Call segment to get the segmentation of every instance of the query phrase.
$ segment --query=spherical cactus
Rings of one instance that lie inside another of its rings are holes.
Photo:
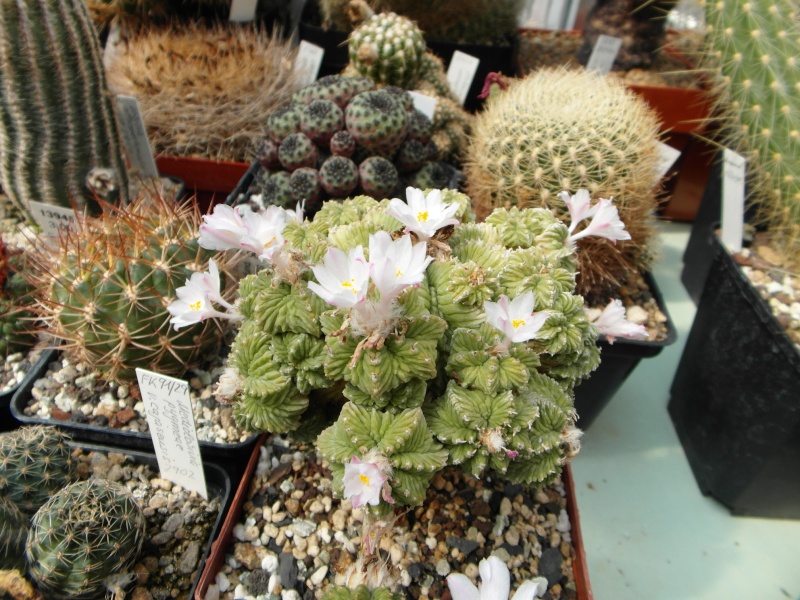
[[[51,336],[66,341],[67,350],[98,372],[103,379],[127,384],[136,382],[135,368],[139,367],[178,377],[198,364],[221,345],[224,332],[217,324],[205,321],[177,330],[169,323],[172,317],[166,307],[175,299],[176,289],[183,286],[193,273],[203,271],[211,257],[216,260],[221,273],[226,273],[228,260],[224,254],[201,249],[195,236],[201,220],[196,203],[190,199],[179,205],[151,190],[144,190],[136,200],[125,208],[115,208],[97,218],[77,219],[76,227],[60,238],[55,253],[47,243],[36,248],[31,279],[36,282],[39,310]]]
[[[343,198],[347,197],[351,194],[358,184],[358,168],[352,160],[343,156],[331,156],[322,165],[319,172],[319,177],[322,188],[332,197],[337,198]]]
[[[256,160],[264,169],[270,169],[280,165],[278,150],[278,145],[270,139],[264,139],[259,144],[256,151]]]
[[[281,165],[286,169],[290,171],[305,167],[315,168],[320,155],[317,147],[309,137],[303,133],[294,133],[286,137],[281,143],[278,152]]]
[[[403,144],[398,151],[394,161],[399,172],[406,173],[420,169],[425,163],[428,157],[428,146],[417,140],[411,139],[407,139]]]
[[[432,122],[426,115],[418,110],[416,109],[408,115],[408,138],[416,140],[426,145],[431,139],[432,133]]]
[[[318,144],[325,144],[330,141],[334,134],[338,132],[343,128],[344,122],[344,114],[339,106],[331,100],[314,100],[303,109],[301,113],[300,127],[302,132],[306,134],[312,141]]]
[[[269,138],[274,142],[279,144],[288,136],[299,131],[302,106],[295,104],[291,104],[278,109],[269,115],[267,122],[267,129]]]
[[[302,105],[306,105],[316,100],[329,100],[337,104],[343,110],[352,98],[360,92],[373,90],[376,84],[370,79],[361,77],[357,78],[338,75],[330,75],[321,78],[310,85],[294,93],[293,102]]]
[[[407,89],[415,82],[421,66],[421,59],[426,50],[426,44],[420,30],[413,21],[393,13],[374,14],[353,31],[348,40],[348,49],[350,62],[357,72],[377,82],[396,86]]]
[[[587,188],[593,198],[612,198],[632,239],[615,244],[599,239],[579,243],[579,289],[582,294],[602,293],[624,282],[631,272],[646,270],[652,257],[648,244],[653,232],[653,219],[659,182],[658,119],[646,103],[618,82],[578,70],[557,69],[540,71],[510,84],[507,90],[493,94],[485,109],[476,119],[465,163],[467,189],[480,219],[497,207],[547,207],[566,217],[567,209],[557,195],[562,191],[574,192]]]
[[[13,501],[3,494],[0,498],[0,570],[11,569],[23,569],[25,544],[30,520],[29,516],[24,515]]]
[[[319,171],[312,168],[305,167],[294,170],[289,179],[289,190],[292,197],[295,202],[305,202],[306,210],[311,211],[318,203],[320,199],[322,190],[319,178]]]
[[[262,200],[267,205],[274,205],[288,208],[292,206],[295,202],[290,186],[290,180],[291,174],[285,171],[279,171],[270,175],[264,183],[262,189]]]
[[[48,598],[76,600],[102,598],[108,589],[113,588],[113,578],[126,575],[132,567],[144,541],[146,524],[144,514],[131,494],[120,484],[94,479],[69,485],[52,497],[34,516],[26,545],[26,556],[29,566],[29,576]]]
[[[0,437],[0,494],[15,503],[19,510],[30,517],[54,493],[72,481],[75,475],[75,465],[71,455],[71,451],[67,444],[69,438],[54,427],[46,426],[23,427]]]
[[[359,179],[361,187],[365,194],[377,198],[386,198],[393,195],[396,192],[400,182],[398,172],[395,166],[389,161],[384,158],[375,156],[368,158],[359,165]]]
[[[390,157],[396,152],[406,137],[408,122],[407,113],[401,103],[391,93],[381,90],[366,92],[355,97],[347,107],[345,114],[347,129],[353,136],[358,144],[362,146],[368,151],[379,156]]]
[[[450,186],[453,176],[453,169],[446,164],[435,162],[427,162],[409,178],[408,185],[421,189],[443,189]]]
[[[347,131],[339,131],[330,139],[330,150],[332,154],[347,157],[352,156],[356,148],[356,141],[352,134]]]

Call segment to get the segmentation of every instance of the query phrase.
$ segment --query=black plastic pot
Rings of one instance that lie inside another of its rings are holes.
[[[716,498],[735,515],[800,519],[800,354],[757,291],[750,283],[717,237],[712,226],[707,231],[714,254],[692,327],[672,385],[669,413],[701,491]]]
[[[667,334],[665,339],[660,341],[632,340],[618,338],[610,345],[602,336],[598,343],[601,349],[601,362],[599,367],[591,374],[590,378],[582,382],[575,390],[575,406],[578,417],[577,426],[586,431],[610,401],[642,359],[658,355],[664,347],[674,343],[677,337],[677,333],[668,312],[662,295],[651,273],[646,273],[644,278],[661,311],[667,318]]]
[[[35,382],[46,374],[50,363],[59,358],[59,350],[47,350],[42,356],[14,394],[10,405],[12,416],[24,424],[43,424],[56,426],[66,431],[76,440],[153,452],[154,448],[150,432],[127,431],[109,427],[103,427],[72,421],[61,421],[50,418],[35,417],[24,414],[24,410],[32,396],[31,391]],[[253,434],[246,441],[227,444],[203,441],[199,442],[202,459],[220,461],[232,476],[240,475],[245,461],[259,435]]]

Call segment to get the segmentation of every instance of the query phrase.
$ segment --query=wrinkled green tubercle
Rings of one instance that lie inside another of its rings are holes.
[[[359,197],[339,203],[325,203],[312,222],[290,223],[284,233],[288,247],[282,251],[297,267],[289,278],[266,269],[241,281],[239,308],[245,319],[232,348],[230,362],[241,377],[233,414],[247,429],[290,432],[308,422],[336,396],[343,405],[338,418],[317,437],[318,450],[330,462],[336,491],[342,493],[345,463],[377,456],[388,461],[390,494],[396,506],[421,504],[432,476],[446,465],[457,465],[476,476],[491,468],[518,482],[543,483],[557,477],[570,452],[575,420],[572,389],[599,364],[596,329],[585,318],[582,298],[575,295],[575,261],[567,243],[567,227],[546,209],[497,209],[484,223],[475,223],[467,195],[444,189],[441,200],[458,203],[459,226],[427,248],[434,257],[420,286],[405,289],[397,300],[395,325],[382,344],[366,344],[349,325],[349,310],[328,305],[307,287],[314,277],[310,267],[321,262],[328,245],[346,251],[361,244],[367,250],[370,235],[382,231],[401,234],[404,226],[386,211],[389,202]],[[511,299],[529,291],[535,296],[535,312],[547,311],[550,316],[534,341],[504,344],[504,334],[488,323],[483,306],[504,294]],[[390,507],[382,502],[375,512],[385,512]]]

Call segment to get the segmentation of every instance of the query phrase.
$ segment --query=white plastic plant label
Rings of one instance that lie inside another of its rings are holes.
[[[619,51],[622,45],[622,39],[616,37],[605,35],[600,35],[595,44],[586,67],[586,71],[596,71],[604,75],[611,71]]]
[[[314,83],[317,79],[319,71],[324,55],[324,49],[304,40],[299,43],[297,56],[294,65],[294,71],[298,79],[299,86],[306,86]]]
[[[29,201],[28,205],[30,209],[32,217],[41,228],[44,235],[48,236],[57,237],[61,231],[65,231],[75,223],[76,215],[72,208],[51,205],[36,201]]]
[[[229,15],[229,22],[251,22],[255,20],[258,0],[232,0]]]
[[[722,193],[722,241],[731,252],[741,252],[744,224],[745,177],[746,160],[743,156],[729,149],[725,148],[723,152]]]
[[[480,62],[479,59],[463,52],[456,50],[453,54],[447,72],[447,78],[451,88],[460,101],[462,106],[465,102],[469,91],[472,84]]]
[[[160,471],[161,477],[199,494],[205,499],[208,498],[205,478],[187,382],[168,376],[142,369],[137,367],[136,372]]]
[[[662,142],[658,142],[659,163],[657,167],[659,178],[663,178],[681,154],[680,150],[678,150]]]
[[[144,178],[160,176],[152,153],[143,119],[138,101],[135,97],[117,96],[116,98],[118,119],[120,124],[121,134],[125,145],[132,170],[139,176]]]
[[[434,117],[436,106],[436,99],[430,96],[414,91],[409,91],[415,108],[424,114],[432,121]]]

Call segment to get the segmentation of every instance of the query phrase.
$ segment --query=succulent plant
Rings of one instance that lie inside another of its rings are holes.
[[[30,309],[33,302],[32,287],[21,274],[26,268],[24,255],[20,253],[14,254],[0,238],[0,357],[5,357],[10,354],[33,346],[37,338],[33,324],[34,314]]]
[[[798,8],[796,3],[788,1],[775,2],[723,0],[719,2],[706,2],[707,42],[707,63],[721,75],[716,90],[723,128],[727,136],[726,143],[748,157],[749,198],[758,205],[761,218],[767,222],[775,245],[787,259],[787,264],[796,271],[800,269],[800,142],[796,131],[800,106],[797,90],[800,85],[800,68],[796,60],[800,47],[800,30],[797,25]]]
[[[11,499],[4,495],[0,499],[0,570],[24,568],[24,552],[30,520],[29,516],[24,515]]]
[[[179,377],[222,343],[223,329],[209,323],[194,324],[181,331],[174,331],[170,325],[170,314],[167,307],[175,297],[177,289],[194,273],[202,270],[215,254],[198,246],[195,236],[201,221],[197,206],[190,198],[179,205],[146,188],[128,207],[108,209],[101,217],[78,219],[76,227],[60,238],[56,252],[41,244],[33,258],[33,268],[29,277],[36,284],[39,312],[52,336],[65,341],[68,349],[99,372],[105,380],[129,383],[136,381],[135,368],[140,367]],[[225,272],[227,263],[225,257],[217,256],[221,271]]]
[[[131,493],[119,484],[103,480],[93,479],[68,485],[56,494],[38,510],[32,521],[26,547],[26,557],[29,567],[29,576],[48,598],[59,599],[87,600],[104,597],[107,590],[119,585],[114,581],[123,578],[130,571],[143,544],[146,524],[144,514]]]
[[[631,273],[646,271],[652,259],[653,214],[659,189],[658,156],[658,120],[647,104],[618,82],[582,71],[562,69],[540,71],[509,84],[506,90],[493,93],[485,109],[476,119],[465,162],[467,189],[479,217],[487,216],[496,207],[545,207],[565,216],[567,211],[558,194],[563,190],[587,189],[593,197],[612,198],[631,237],[630,241],[614,244],[594,238],[578,243],[579,294],[606,299],[610,291],[625,282]]]
[[[370,590],[365,584],[352,589],[345,586],[334,586],[326,589],[322,596],[322,600],[401,600],[402,596],[399,594],[395,594],[386,588],[382,588]]]
[[[30,518],[51,495],[69,483],[75,476],[75,466],[67,442],[69,438],[54,427],[46,426],[34,426],[21,428],[0,436],[0,494],[13,502],[22,513]]]
[[[114,176],[114,191],[106,196],[106,200],[128,201],[127,169],[124,159],[116,119],[106,84],[99,43],[83,0],[65,0],[61,2],[42,2],[30,0],[6,0],[0,12],[0,28],[3,32],[5,50],[0,55],[0,104],[3,116],[0,132],[0,181],[6,194],[24,214],[28,214],[28,202],[32,200],[70,207],[73,203],[79,208],[99,213],[94,191],[87,185],[87,177],[94,168],[110,169]]]

